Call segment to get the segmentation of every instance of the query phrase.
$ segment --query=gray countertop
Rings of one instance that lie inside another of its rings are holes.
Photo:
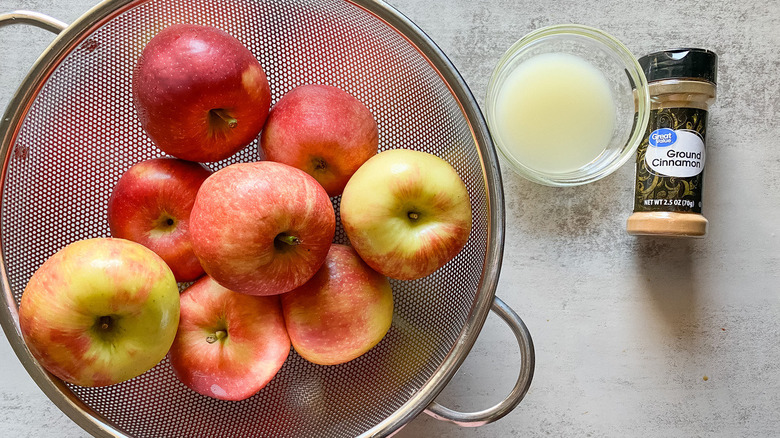
[[[625,220],[631,214],[634,169],[630,164],[603,180],[584,187],[557,189],[532,184],[503,167],[507,233],[498,294],[524,319],[534,338],[537,357],[534,383],[519,408],[497,422],[477,428],[462,428],[421,414],[396,435],[400,437],[530,437],[553,436],[602,437],[780,437],[780,238],[776,232],[780,203],[780,2],[711,2],[692,0],[642,2],[619,0],[548,1],[460,0],[429,2],[394,0],[390,2],[420,27],[446,52],[482,105],[490,73],[501,54],[524,33],[546,25],[573,22],[601,28],[624,42],[637,55],[664,48],[696,46],[712,49],[720,55],[718,98],[710,114],[704,213],[710,222],[709,236],[700,240],[637,238],[625,233]],[[487,321],[471,354],[437,401],[460,410],[481,410],[501,400],[514,383],[519,354],[509,329],[493,314]],[[87,434],[59,411],[33,383],[5,340],[0,342],[0,437],[83,437]],[[0,110],[4,108],[34,61],[52,39],[52,34],[36,28],[14,26],[0,30]],[[0,0],[0,12],[30,8],[70,23],[94,4],[89,0]]]

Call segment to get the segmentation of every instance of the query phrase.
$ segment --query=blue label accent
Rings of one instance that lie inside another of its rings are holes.
[[[669,146],[673,144],[677,141],[677,135],[675,131],[671,129],[667,128],[662,128],[652,132],[649,137],[649,144],[654,147],[664,147]]]

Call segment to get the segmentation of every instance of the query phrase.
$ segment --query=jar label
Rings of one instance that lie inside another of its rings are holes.
[[[696,176],[703,171],[705,159],[705,151],[703,138],[696,131],[684,130],[673,130],[666,128],[661,128],[651,133],[648,140],[648,146],[645,157],[646,165],[658,175],[683,178]]]
[[[647,132],[637,151],[635,200],[634,212],[660,211],[701,213],[702,186],[705,157],[705,132],[707,111],[694,108],[668,108],[651,110]]]

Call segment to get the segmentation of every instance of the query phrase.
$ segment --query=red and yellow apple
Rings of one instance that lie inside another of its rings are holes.
[[[172,158],[158,158],[137,163],[124,173],[113,190],[108,206],[108,219],[111,233],[114,237],[126,239],[142,244],[155,252],[166,262],[173,272],[178,282],[192,281],[203,275],[204,271],[192,249],[189,228],[190,213],[198,190],[205,180],[212,172],[200,164]]]
[[[132,86],[133,100],[141,125],[155,144],[166,153],[185,160],[201,162],[212,162],[226,159],[245,147],[257,137],[265,122],[270,108],[271,96],[267,77],[258,60],[242,43],[228,33],[214,27],[189,24],[175,24],[162,30],[147,43],[139,59],[133,75]]]
[[[335,244],[330,247],[325,263],[312,279],[294,290],[280,296],[287,330],[294,348],[299,355],[310,362],[321,365],[335,365],[350,361],[362,355],[379,343],[391,327],[394,304],[391,286],[387,278],[370,268],[350,246]]]
[[[250,397],[268,384],[282,367],[289,354],[291,344],[286,330],[278,296],[253,296],[232,291],[221,286],[208,276],[204,276],[181,294],[181,315],[178,332],[169,353],[170,361],[175,374],[182,383],[200,394],[223,400],[242,400]]]
[[[273,107],[260,137],[260,156],[264,159],[284,163],[302,170],[313,176],[325,189],[331,197],[340,195],[352,174],[367,160],[376,154],[378,149],[378,128],[372,113],[357,98],[334,86],[311,84],[297,87],[285,94]]]
[[[204,182],[197,195],[190,219],[190,228],[194,251],[208,275],[224,287],[238,292],[255,295],[273,295],[287,292],[303,284],[313,276],[324,262],[335,233],[335,213],[329,197],[316,180],[301,170],[280,163],[264,161],[260,162],[234,164],[217,171]]]
[[[449,163],[432,154],[412,150],[396,149],[379,153],[360,167],[347,184],[341,199],[340,214],[342,224],[351,244],[366,263],[381,274],[398,280],[413,280],[427,276],[443,266],[460,252],[469,238],[472,222],[469,194],[462,180]]]
[[[162,259],[146,247],[127,240],[112,238],[95,238],[72,243],[53,255],[34,273],[23,293],[19,309],[20,329],[30,352],[45,369],[64,381],[82,386],[106,386],[133,378],[149,370],[165,357],[175,337],[179,319],[179,291],[172,272]]]

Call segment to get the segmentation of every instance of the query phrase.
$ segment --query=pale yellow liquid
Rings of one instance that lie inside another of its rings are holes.
[[[608,81],[598,69],[582,58],[572,55],[560,53],[549,53],[535,56],[519,65],[507,78],[499,91],[496,106],[496,129],[509,154],[530,168],[549,173],[562,173],[574,171],[586,165],[598,157],[608,146],[613,133],[616,110]]]

